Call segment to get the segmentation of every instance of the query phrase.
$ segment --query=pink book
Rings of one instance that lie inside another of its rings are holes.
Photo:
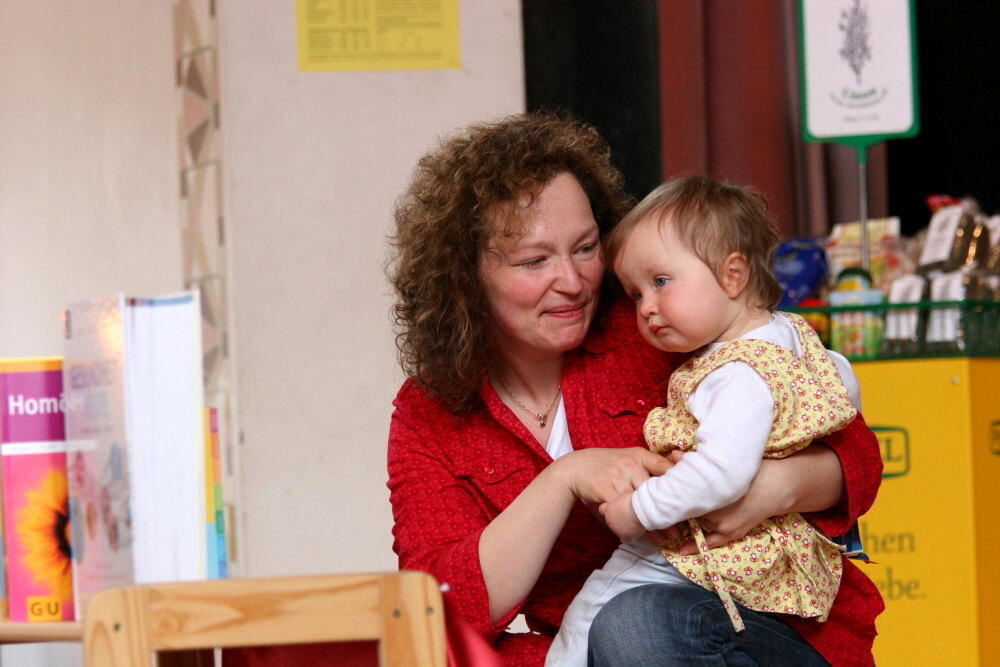
[[[72,593],[65,431],[63,415],[61,361],[57,358],[0,360],[0,449],[3,471],[3,539],[6,558],[5,570],[10,621],[57,621],[74,619],[74,609]]]

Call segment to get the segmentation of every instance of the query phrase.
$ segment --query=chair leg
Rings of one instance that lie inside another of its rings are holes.
[[[91,599],[86,608],[84,637],[85,663],[87,667],[146,667],[151,664],[152,648],[145,630],[148,626],[147,595],[144,591],[133,587],[106,590],[97,594]]]
[[[434,580],[430,577],[416,573],[405,573],[397,577],[383,577],[381,584],[381,611],[384,634],[379,646],[380,664],[384,667],[437,667],[445,665],[443,609],[440,605],[440,593]]]

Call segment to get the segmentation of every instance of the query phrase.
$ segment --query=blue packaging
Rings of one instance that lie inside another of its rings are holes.
[[[796,307],[802,299],[815,295],[828,277],[828,267],[822,239],[800,238],[793,238],[780,243],[775,252],[772,264],[773,272],[782,291],[782,297],[777,307],[781,309]]]

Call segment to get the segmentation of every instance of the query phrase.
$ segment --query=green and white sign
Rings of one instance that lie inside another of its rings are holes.
[[[913,0],[800,0],[800,71],[803,100],[803,133],[807,141],[846,143],[860,149],[888,138],[914,136],[919,130],[916,72],[914,13]]]

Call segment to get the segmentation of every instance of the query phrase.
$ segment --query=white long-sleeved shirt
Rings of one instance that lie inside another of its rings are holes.
[[[760,466],[773,421],[773,399],[766,383],[748,364],[733,361],[706,375],[689,399],[688,405],[699,425],[695,433],[696,451],[686,453],[680,462],[661,476],[649,479],[636,490],[632,497],[632,506],[642,524],[648,531],[665,528],[692,517],[697,517],[735,502],[746,493]],[[801,355],[801,345],[795,328],[782,314],[776,313],[768,323],[749,332],[741,337],[767,341]],[[860,394],[858,382],[849,363],[843,356],[831,351],[830,355],[848,391],[849,401],[860,411]],[[707,347],[701,354],[709,354],[725,343],[716,343]]]

